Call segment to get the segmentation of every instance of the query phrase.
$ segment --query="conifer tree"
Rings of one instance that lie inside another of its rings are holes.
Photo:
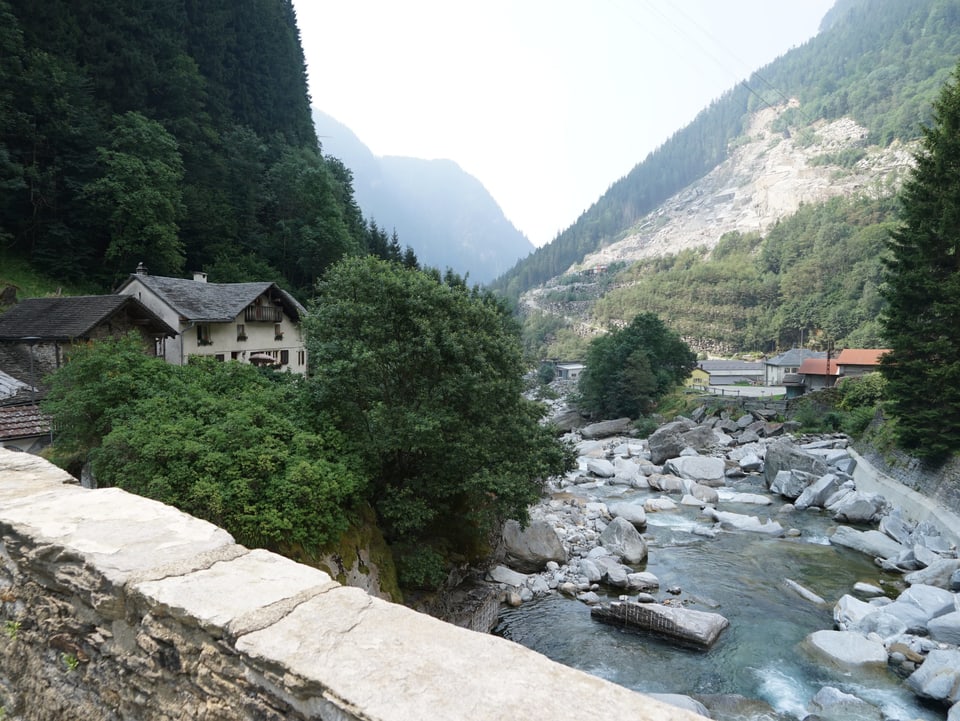
[[[915,167],[901,191],[901,225],[891,233],[883,294],[888,304],[882,320],[885,337],[892,351],[883,358],[882,370],[887,379],[890,399],[897,419],[897,433],[902,446],[919,457],[937,460],[960,450],[960,272],[960,64],[934,104],[933,126],[925,128]]]

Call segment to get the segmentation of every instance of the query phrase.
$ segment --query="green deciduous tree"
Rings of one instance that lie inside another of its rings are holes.
[[[901,191],[901,226],[891,233],[883,293],[888,305],[881,322],[892,352],[883,357],[882,366],[897,422],[898,437],[903,446],[921,457],[940,458],[960,450],[960,284],[960,64],[934,104],[934,125],[925,129],[920,151],[916,155],[916,165]]]
[[[508,517],[526,519],[527,506],[538,498],[542,479],[565,470],[566,450],[538,423],[540,408],[522,399],[522,367],[517,329],[501,303],[490,295],[468,287],[461,279],[407,268],[399,263],[369,257],[349,258],[335,265],[318,285],[318,294],[305,325],[311,358],[316,408],[334,411],[343,430],[357,442],[374,482],[373,501],[390,540],[397,542],[439,538],[468,555],[472,544],[485,541],[495,522]]]
[[[70,361],[49,378],[51,388],[43,404],[43,409],[55,418],[57,427],[55,449],[58,462],[64,463],[71,458],[85,458],[89,451],[98,446],[137,401],[157,393],[170,382],[174,368],[160,358],[148,356],[139,336],[132,335],[122,338],[109,339],[85,346],[72,346]]]
[[[636,316],[628,326],[598,337],[591,341],[585,360],[586,368],[579,381],[580,403],[582,410],[608,418],[627,416],[635,419],[648,414],[655,408],[656,401],[687,377],[695,365],[696,356],[690,348],[655,315],[645,313]]]
[[[167,503],[225,528],[243,544],[281,550],[299,547],[313,550],[338,539],[345,530],[365,484],[339,433],[319,414],[303,412],[301,381],[289,375],[263,372],[250,365],[206,359],[178,368],[146,355],[135,338],[99,342],[78,349],[65,367],[52,376],[52,390],[46,409],[53,414],[58,426],[57,449],[86,449],[99,484],[117,487]]]

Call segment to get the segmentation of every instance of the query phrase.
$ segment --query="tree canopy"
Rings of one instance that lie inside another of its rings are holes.
[[[901,225],[891,233],[883,293],[888,305],[881,321],[891,351],[881,359],[901,445],[921,457],[941,459],[960,450],[960,323],[956,320],[960,302],[960,64],[934,104],[934,124],[925,129],[920,151],[916,155],[916,166],[901,191]]]
[[[281,550],[295,545],[315,550],[337,540],[347,527],[355,505],[363,496],[365,481],[345,448],[346,442],[321,414],[305,412],[299,380],[291,375],[259,370],[251,365],[198,358],[179,368],[144,354],[140,341],[133,336],[95,343],[72,350],[70,362],[51,377],[51,392],[43,407],[56,418],[59,429],[55,449],[61,460],[88,458],[99,485],[118,487],[163,502],[223,527],[243,544]]]
[[[156,272],[177,275],[185,269],[205,269],[216,282],[273,279],[305,299],[325,268],[345,254],[375,251],[380,238],[369,230],[353,197],[352,175],[338,160],[323,155],[312,124],[303,55],[291,0],[117,3],[99,0],[0,1],[0,251],[59,281],[83,281],[106,291],[143,261]]]
[[[654,314],[645,313],[636,316],[629,325],[594,338],[588,348],[585,362],[586,367],[579,380],[580,404],[581,409],[604,418],[628,417],[636,419],[649,414],[659,399],[689,376],[695,365],[696,357],[689,347]]]
[[[317,295],[304,325],[314,374],[311,381],[315,408],[333,413],[341,429],[354,441],[372,481],[372,497],[387,538],[394,542],[448,544],[463,550],[485,543],[496,522],[508,518],[526,519],[527,506],[539,497],[542,479],[564,471],[568,458],[562,446],[538,422],[542,410],[521,396],[523,370],[517,327],[501,303],[490,294],[469,288],[460,277],[407,268],[396,262],[367,257],[345,259],[330,269],[317,288]]]

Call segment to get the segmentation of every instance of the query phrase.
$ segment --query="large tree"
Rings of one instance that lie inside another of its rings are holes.
[[[960,450],[960,240],[960,64],[935,101],[933,126],[925,128],[921,146],[915,157],[916,165],[901,191],[901,226],[891,233],[883,293],[888,305],[881,322],[891,350],[883,359],[882,370],[887,379],[889,395],[897,421],[898,436],[902,446],[921,457],[939,459]]]
[[[333,267],[318,286],[318,296],[305,323],[317,408],[335,413],[343,431],[357,443],[374,483],[373,498],[382,526],[393,543],[415,544],[419,552],[428,542],[442,552],[477,553],[497,521],[509,518],[526,519],[527,507],[539,497],[542,478],[564,471],[568,458],[562,446],[538,422],[540,410],[521,396],[523,367],[516,324],[494,296],[468,287],[459,277],[418,271],[395,262],[366,257],[345,259]],[[400,571],[411,568],[400,553]]]
[[[636,316],[628,326],[614,330],[591,341],[586,358],[586,368],[579,382],[581,409],[594,414],[610,418],[623,416],[637,418],[649,414],[659,399],[688,376],[695,364],[696,357],[689,347],[654,314],[644,313]]]
[[[60,462],[88,458],[100,485],[118,487],[171,505],[225,528],[242,543],[282,551],[315,550],[339,538],[355,515],[355,504],[362,499],[365,480],[355,469],[358,464],[343,450],[344,440],[321,413],[305,413],[300,379],[291,375],[262,371],[248,364],[199,359],[179,368],[145,354],[138,338],[132,336],[75,347],[68,364],[51,376],[51,392],[43,407],[54,416],[58,428],[54,451]]]

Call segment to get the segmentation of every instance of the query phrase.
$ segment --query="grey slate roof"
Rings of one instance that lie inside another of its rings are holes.
[[[285,313],[295,321],[299,321],[306,309],[288,293],[272,282],[222,283],[211,283],[189,279],[164,277],[145,274],[135,274],[130,277],[118,292],[122,291],[132,281],[136,279],[159,296],[184,319],[195,322],[231,322],[249,305],[262,294],[269,291],[279,300]]]
[[[31,387],[30,385],[0,370],[0,401],[15,396],[22,391],[29,391]]]
[[[133,315],[148,319],[155,331],[173,337],[177,332],[132,296],[98,295],[94,296],[69,296],[27,299],[20,302],[0,317],[0,341],[11,341],[22,342],[26,338],[35,338],[41,341],[63,341],[88,337],[89,333],[101,323],[127,308],[131,303]]]
[[[766,365],[786,367],[799,367],[804,359],[809,358],[816,358],[821,359],[826,358],[826,352],[818,352],[803,348],[793,348],[779,355],[765,361]]]

